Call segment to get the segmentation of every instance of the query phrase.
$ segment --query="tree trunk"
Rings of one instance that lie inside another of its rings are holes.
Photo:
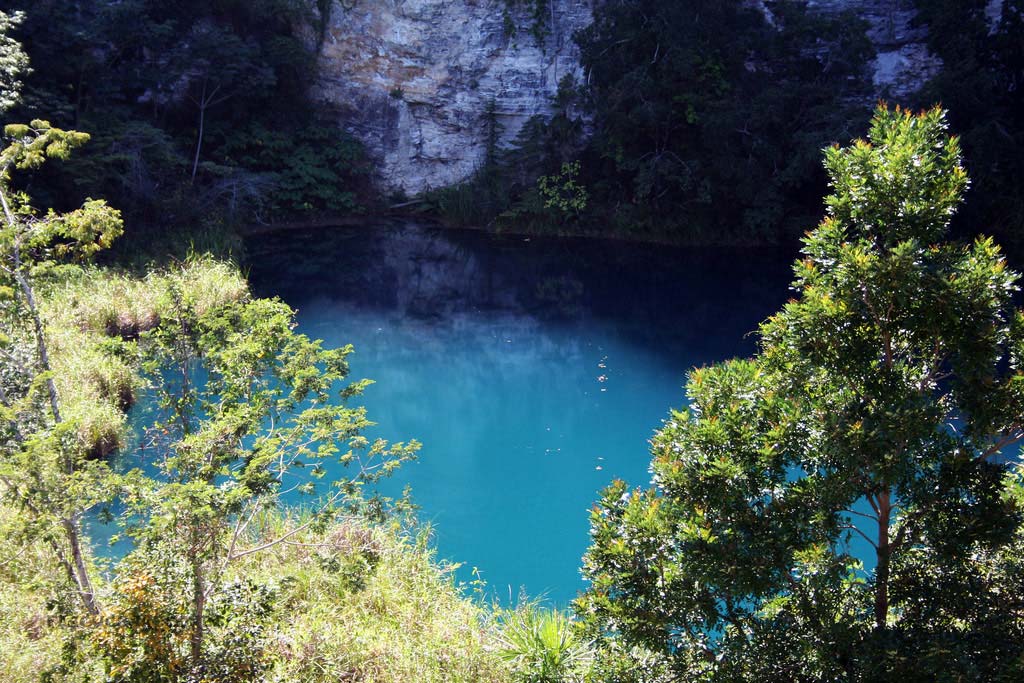
[[[13,232],[13,274],[25,300],[32,321],[39,364],[46,378],[46,384],[51,412],[55,424],[62,423],[58,394],[53,380],[43,324],[36,304],[33,287],[25,275],[20,251],[18,223],[11,210],[4,192],[0,189],[0,201],[7,221]],[[81,538],[76,519],[61,514],[61,524],[72,555],[72,577],[87,610],[92,614],[98,613],[95,597],[81,547]],[[61,463],[61,469],[64,475],[69,476],[74,473],[74,461],[71,455],[65,451]],[[69,566],[65,558],[60,558],[65,567]]]
[[[204,633],[205,589],[201,561],[194,559],[192,563],[192,619],[190,639],[190,656],[192,672],[197,672],[202,662],[202,648]]]
[[[199,116],[198,138],[191,175],[190,183],[193,184],[197,173],[197,169],[199,161],[204,132],[204,127],[206,103],[204,90],[203,99],[199,106],[200,118]]]
[[[77,523],[74,519],[64,517],[61,521],[63,527],[71,549],[72,561],[76,583],[81,597],[86,608],[91,614],[95,615],[99,613],[98,607],[95,601],[95,595],[81,548],[82,544]]]
[[[889,537],[889,531],[892,509],[890,492],[887,490],[876,495],[876,502],[878,521],[878,534],[876,550],[877,563],[875,575],[875,600],[874,609],[876,631],[886,630],[889,605],[888,588],[890,573],[891,547]]]

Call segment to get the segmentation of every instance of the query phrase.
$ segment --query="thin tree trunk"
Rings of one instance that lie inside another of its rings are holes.
[[[889,606],[888,587],[890,576],[891,547],[889,537],[889,531],[892,509],[890,492],[887,490],[876,495],[876,500],[878,519],[878,535],[876,549],[877,564],[875,575],[875,600],[874,609],[876,631],[884,631],[887,627],[887,619]]]
[[[202,647],[204,635],[204,616],[206,596],[201,563],[197,558],[192,561],[192,625],[190,639],[190,658],[192,671],[196,672],[202,663]]]
[[[207,92],[207,83],[204,78],[202,92],[198,101],[194,100],[199,108],[199,116],[198,137],[191,175],[190,183],[193,184],[197,173],[197,169],[200,156],[204,133],[205,115],[205,110],[218,89],[217,87],[208,97]]]
[[[206,108],[205,99],[205,92],[204,94],[204,98],[199,107],[200,113],[197,143],[191,175],[190,183],[193,184],[197,173],[197,169],[199,161],[204,132],[205,108]]]
[[[53,379],[41,316],[39,314],[31,284],[24,275],[21,257],[17,222],[11,210],[4,192],[0,188],[0,199],[6,219],[13,232],[13,274],[25,299],[32,321],[40,367],[45,375],[50,408],[55,425],[62,423],[58,394]],[[95,596],[82,551],[80,534],[77,523],[73,516],[60,515],[60,519],[72,556],[73,578],[86,609],[93,614],[98,614]],[[64,475],[69,476],[74,472],[74,462],[70,454],[65,451],[61,463],[61,468]],[[69,566],[67,560],[59,553],[62,564]]]
[[[61,522],[69,543],[79,592],[88,611],[94,615],[99,613],[98,607],[95,601],[95,595],[81,549],[82,545],[77,523],[74,518],[62,517]]]

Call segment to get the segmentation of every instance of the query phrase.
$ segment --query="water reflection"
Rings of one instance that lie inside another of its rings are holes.
[[[353,343],[352,376],[376,379],[363,398],[378,435],[398,441],[414,437],[425,443],[419,461],[406,467],[390,485],[395,493],[408,482],[425,518],[435,522],[440,553],[480,571],[498,595],[515,594],[521,586],[564,603],[582,586],[577,569],[587,542],[587,511],[602,487],[618,476],[638,485],[648,482],[647,440],[670,408],[682,405],[685,372],[691,367],[754,351],[752,339],[743,337],[787,297],[788,259],[765,251],[682,250],[631,245],[445,232],[422,225],[394,224],[370,228],[270,235],[250,240],[251,280],[260,295],[279,295],[300,311],[300,329],[333,345]]]

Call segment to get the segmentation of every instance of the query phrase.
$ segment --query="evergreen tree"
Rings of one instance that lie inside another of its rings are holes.
[[[724,681],[1011,681],[1024,674],[1024,537],[1021,472],[1011,461],[1024,434],[1024,314],[1012,307],[1018,279],[989,238],[965,245],[943,240],[968,183],[956,138],[949,138],[942,110],[917,114],[880,108],[865,141],[825,151],[832,188],[824,221],[805,238],[802,258],[795,263],[795,299],[761,325],[759,354],[690,373],[687,410],[674,412],[653,441],[652,488],[630,492],[622,481],[609,488],[592,514],[592,544],[585,558],[585,573],[593,584],[577,606],[615,658],[656,654],[664,666],[689,680]]]

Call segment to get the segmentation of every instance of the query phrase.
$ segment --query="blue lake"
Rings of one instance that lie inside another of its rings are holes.
[[[495,597],[514,600],[521,589],[563,605],[583,587],[579,561],[588,543],[588,512],[603,487],[617,477],[639,486],[648,483],[648,440],[671,408],[685,404],[683,387],[688,369],[754,351],[753,329],[789,297],[791,251],[684,249],[568,239],[541,239],[444,230],[403,221],[362,227],[266,234],[247,239],[249,277],[258,296],[279,296],[299,311],[300,330],[331,345],[354,344],[351,379],[367,377],[376,380],[360,399],[377,425],[371,435],[399,441],[415,438],[424,443],[418,460],[403,467],[386,488],[393,494],[409,483],[422,520],[433,522],[439,555],[463,565],[458,578],[469,581],[475,566]]]

